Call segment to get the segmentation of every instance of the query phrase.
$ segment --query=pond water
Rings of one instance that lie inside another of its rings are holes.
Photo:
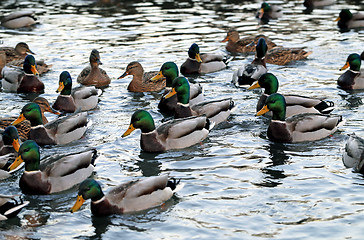
[[[97,109],[89,112],[91,125],[82,139],[67,145],[46,147],[41,150],[42,156],[70,152],[94,146],[99,152],[94,178],[100,182],[105,192],[113,186],[130,180],[168,172],[185,183],[185,187],[163,206],[133,214],[111,216],[104,218],[92,217],[89,200],[79,211],[71,215],[69,211],[76,199],[77,187],[57,195],[43,196],[23,196],[31,203],[16,218],[0,223],[0,238],[39,239],[237,239],[361,239],[364,233],[364,177],[344,167],[341,158],[347,135],[354,132],[363,137],[362,120],[364,116],[363,102],[364,91],[347,92],[337,88],[336,81],[341,74],[340,70],[350,53],[361,53],[364,49],[364,31],[339,32],[335,20],[342,8],[349,8],[354,11],[364,11],[363,1],[338,0],[336,4],[304,14],[302,0],[279,0],[272,2],[283,7],[283,18],[261,26],[254,17],[261,1],[210,0],[150,1],[116,1],[112,4],[103,4],[90,1],[9,1],[0,2],[0,16],[21,9],[33,9],[37,14],[39,23],[33,29],[17,30],[0,29],[1,46],[14,46],[21,41],[27,42],[36,55],[52,65],[52,71],[40,77],[45,84],[44,96],[52,103],[56,100],[59,75],[64,70],[70,71],[75,83],[78,74],[88,64],[89,54],[94,48],[99,50],[103,68],[112,79],[110,86],[104,90]],[[142,152],[139,145],[140,131],[136,131],[126,138],[120,138],[129,125],[132,113],[139,108],[150,111],[158,125],[163,119],[157,108],[161,93],[130,93],[126,89],[131,78],[118,79],[130,61],[140,61],[146,71],[158,70],[165,61],[174,61],[180,66],[187,57],[187,50],[192,43],[199,43],[202,52],[225,53],[225,43],[221,43],[229,28],[235,28],[243,35],[265,34],[278,44],[288,47],[304,47],[313,53],[305,60],[282,66],[267,64],[268,70],[276,75],[280,81],[280,92],[326,98],[334,102],[336,107],[333,113],[342,115],[347,123],[334,135],[319,141],[294,144],[275,143],[267,139],[266,132],[269,120],[255,116],[255,106],[261,90],[252,91],[236,88],[231,84],[233,70],[253,60],[253,55],[236,55],[225,70],[192,79],[203,85],[206,99],[232,97],[238,106],[228,122],[220,125],[200,144],[185,149],[156,154]],[[33,96],[0,92],[0,112],[2,116],[18,116],[20,110]],[[18,183],[21,171],[12,177],[0,182],[0,194],[20,194]]]

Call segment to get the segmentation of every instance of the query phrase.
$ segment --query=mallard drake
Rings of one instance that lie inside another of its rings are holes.
[[[173,149],[180,149],[189,147],[204,140],[213,126],[206,116],[192,117],[173,120],[168,121],[162,124],[156,129],[155,126],[154,121],[150,113],[144,110],[137,110],[132,116],[130,125],[126,132],[122,136],[123,138],[127,136],[136,129],[141,129],[141,137],[140,142],[142,150],[149,152],[161,152]]]
[[[277,19],[283,16],[281,8],[275,5],[271,5],[265,2],[263,2],[259,11],[257,12],[256,17],[261,21],[264,23],[268,23],[270,19]]]
[[[250,86],[253,83],[258,80],[260,76],[267,72],[267,70],[265,60],[265,56],[268,48],[264,38],[260,38],[257,45],[256,46],[256,53],[255,58],[252,62],[252,63],[244,65],[243,67],[236,70],[233,75],[232,81],[235,85],[239,86],[244,87]]]
[[[2,75],[3,77],[2,82],[2,86],[3,90],[11,92],[25,93],[34,92],[44,92],[44,85],[42,81],[40,81],[36,75],[39,74],[36,68],[36,63],[35,59],[33,55],[27,55],[24,60],[23,71],[16,67],[11,67],[5,66],[2,70]]]
[[[0,149],[0,154],[1,156],[4,155],[11,153],[17,153],[19,149],[20,145],[19,141],[19,137],[17,129],[13,126],[9,125],[11,126],[6,127],[3,133],[2,134],[2,144],[3,144]]]
[[[1,19],[1,25],[6,28],[14,29],[26,27],[30,27],[32,25],[36,24],[36,19],[33,11],[23,10],[25,11],[20,11],[12,13],[6,16]]]
[[[59,144],[66,144],[71,142],[77,140],[83,136],[87,128],[87,113],[85,112],[80,113],[79,111],[67,116],[61,117],[50,122],[44,125],[41,116],[41,111],[39,105],[35,103],[28,103],[23,107],[20,115],[11,125],[16,125],[21,122],[25,120],[29,120],[31,124],[31,128],[29,132],[29,139],[35,140],[38,144],[42,145]]]
[[[336,132],[339,126],[343,125],[344,122],[341,115],[327,115],[311,113],[302,113],[285,119],[286,111],[286,103],[284,97],[278,93],[274,93],[268,97],[264,106],[256,115],[259,116],[264,114],[269,111],[273,111],[273,116],[268,128],[267,134],[270,139],[280,142],[288,142],[293,143],[297,142],[312,141],[318,140],[326,137]]]
[[[363,70],[360,69],[361,65],[361,57],[359,54],[353,53],[348,56],[346,63],[340,70],[344,70],[349,67],[351,68],[344,73],[338,78],[337,83],[339,87],[346,90],[359,89],[363,89],[364,87],[364,74]]]
[[[350,29],[360,28],[364,28],[364,14],[359,12],[353,14],[349,9],[344,9],[340,11],[339,16],[335,21],[337,21],[337,24],[341,32],[345,32],[350,31]]]
[[[267,51],[265,61],[268,63],[278,65],[285,65],[293,61],[301,60],[306,58],[313,53],[312,52],[312,51],[307,52],[302,48],[292,48],[280,47],[276,47]]]
[[[304,12],[306,13],[310,13],[316,8],[321,8],[327,6],[332,5],[336,3],[336,0],[304,0],[303,4],[306,8]]]
[[[156,207],[162,204],[173,196],[173,194],[183,188],[183,184],[173,178],[169,178],[168,174],[162,174],[164,175],[149,177],[134,181],[130,181],[115,187],[110,190],[105,196],[98,182],[93,179],[87,179],[80,184],[77,200],[73,207],[71,208],[71,212],[73,213],[80,209],[85,200],[91,199],[91,212],[96,216],[105,216],[113,214],[121,214],[140,211]]]
[[[286,104],[286,118],[301,113],[318,113],[327,114],[331,112],[334,108],[334,103],[330,101],[325,101],[320,99],[303,96],[297,95],[286,95],[285,93],[284,97]],[[267,97],[273,93],[277,93],[279,84],[278,80],[274,74],[270,73],[265,73],[257,80],[259,81],[255,83],[248,88],[249,90],[261,87],[264,88],[264,92],[259,99],[257,105],[256,110],[257,112],[261,110],[265,104]]]
[[[110,84],[111,80],[110,78],[104,70],[98,67],[103,63],[100,61],[100,57],[99,52],[95,49],[94,48],[91,52],[89,59],[91,65],[85,68],[84,68],[77,78],[77,82],[84,85],[93,85],[96,87],[106,87]]]
[[[199,46],[195,43],[193,43],[188,51],[189,58],[181,65],[180,70],[183,75],[187,75],[204,74],[218,71],[227,68],[228,59],[222,55],[209,53],[204,53],[200,54],[200,50]]]
[[[250,36],[240,39],[239,33],[235,30],[229,30],[225,39],[221,41],[224,42],[228,42],[226,45],[226,50],[232,53],[246,53],[255,52],[255,46],[257,45],[259,38],[264,38],[268,47],[268,49],[278,46],[267,37],[261,34],[260,34],[256,36]]]
[[[157,107],[164,113],[173,114],[175,107],[177,103],[177,96],[166,99],[165,96],[172,90],[173,80],[179,76],[179,71],[177,65],[173,62],[165,62],[162,66],[159,72],[156,76],[152,78],[152,81],[158,80],[164,77],[166,78],[166,86],[165,91]],[[191,105],[193,105],[203,101],[204,98],[203,93],[203,89],[201,85],[197,83],[196,84],[190,83],[190,101]]]
[[[0,195],[0,221],[2,220],[6,220],[10,218],[15,217],[23,208],[29,204],[29,201],[25,201],[21,198],[17,199],[18,195]]]
[[[72,113],[76,111],[76,109],[81,108],[81,111],[85,111],[93,109],[97,107],[98,101],[98,93],[97,89],[93,86],[82,86],[72,89],[72,80],[71,76],[68,71],[63,71],[60,75],[59,82],[59,86],[56,92],[60,92],[60,94],[57,98],[52,107],[55,109],[68,113]]]
[[[128,63],[126,70],[118,79],[120,79],[130,75],[134,76],[132,80],[129,84],[127,90],[131,92],[150,92],[159,91],[165,88],[166,86],[166,79],[167,78],[163,77],[155,81],[151,80],[152,78],[158,74],[158,71],[156,71],[144,72],[144,70],[142,66],[139,62],[135,61]]]
[[[206,101],[191,106],[189,103],[189,95],[190,89],[188,80],[184,77],[177,77],[173,82],[172,91],[164,97],[167,98],[177,95],[177,104],[174,110],[174,118],[183,118],[193,116],[197,116],[204,115],[217,125],[222,122],[227,120],[235,106],[231,98],[222,99],[218,100]]]
[[[344,151],[342,160],[345,167],[349,168],[353,168],[355,172],[359,172],[363,173],[364,172],[364,168],[363,167],[364,163],[363,158],[364,160],[364,139],[358,136],[354,133],[352,133],[347,140]]]
[[[26,140],[20,147],[18,156],[12,165],[10,165],[9,170],[13,170],[24,161],[25,166],[25,170],[19,181],[20,188],[24,194],[45,195],[60,192],[69,189],[85,180],[92,174],[97,153],[96,149],[87,150],[82,152],[69,154],[58,158],[59,159],[52,159],[52,162],[44,165],[40,165],[40,153],[38,144],[32,140]],[[43,162],[47,162],[47,159],[44,159]]]

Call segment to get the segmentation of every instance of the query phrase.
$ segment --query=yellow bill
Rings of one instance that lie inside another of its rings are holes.
[[[195,58],[198,62],[202,62],[200,55],[201,54],[196,54]]]
[[[64,84],[65,83],[61,82],[60,81],[58,89],[57,88],[56,92],[61,92],[64,88]]]
[[[155,76],[152,78],[150,79],[153,81],[155,81],[160,79],[164,77],[163,73],[161,72],[163,71],[159,71],[159,73]]]
[[[83,195],[78,195],[77,198],[76,202],[73,207],[72,207],[70,211],[72,212],[70,213],[73,213],[79,210],[82,205],[85,201],[82,196]]]
[[[20,147],[19,139],[14,139],[12,143],[12,145],[16,152],[18,152]]]
[[[39,75],[39,72],[37,70],[35,65],[31,65],[31,70],[34,75]]]
[[[11,125],[16,125],[20,123],[25,120],[26,120],[26,119],[23,114],[20,114],[20,115],[16,120],[11,123]]]
[[[341,68],[340,67],[340,71],[343,70],[347,69],[349,66],[350,68],[350,66],[349,62],[345,62],[347,63]]]
[[[133,125],[134,124],[130,124],[129,128],[128,128],[124,134],[123,133],[122,137],[125,137],[129,135],[136,129]]]
[[[8,167],[9,171],[11,171],[17,168],[23,161],[24,160],[20,157],[22,156],[18,156],[15,160],[9,167],[9,169]]]
[[[268,105],[264,105],[264,106],[261,110],[257,112],[256,116],[260,116],[268,112],[269,111],[270,111],[268,107],[266,106]]]
[[[167,99],[177,94],[177,91],[176,93],[175,88],[171,88],[173,89],[163,98]]]
[[[258,82],[257,82],[253,84],[248,88],[248,90],[257,89],[255,88],[260,88],[261,87]]]

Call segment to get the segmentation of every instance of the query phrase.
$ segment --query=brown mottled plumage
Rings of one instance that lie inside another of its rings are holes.
[[[285,65],[293,61],[301,60],[307,58],[313,52],[308,52],[304,50],[302,49],[304,48],[292,48],[280,47],[276,47],[274,48],[269,50],[266,54],[265,59],[266,63],[274,64],[279,65]]]

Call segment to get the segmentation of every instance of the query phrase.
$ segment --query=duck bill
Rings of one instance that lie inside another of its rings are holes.
[[[83,195],[78,195],[77,198],[76,202],[73,207],[72,207],[70,211],[72,212],[70,213],[73,213],[77,211],[78,211],[85,201],[82,196]]]
[[[99,60],[101,59],[97,59],[96,62],[100,65],[104,64]]]
[[[11,123],[11,125],[16,125],[20,123],[25,120],[26,120],[26,119],[23,114],[20,114],[20,115],[16,120]]]
[[[26,52],[31,54],[36,55],[35,53],[28,48],[26,51]]]
[[[57,93],[62,91],[64,88],[64,84],[65,83],[61,82],[60,81],[58,89],[56,91]]]
[[[227,42],[229,39],[228,35],[227,37],[226,35],[225,39],[224,39],[220,42]]]
[[[264,14],[264,10],[262,7],[259,11],[259,18],[260,20],[263,16]]]
[[[159,71],[159,73],[155,76],[152,78],[150,79],[153,81],[155,81],[160,79],[164,77],[163,73],[161,72],[163,71]]]
[[[129,73],[127,71],[125,72],[119,77],[117,78],[120,79],[121,79],[129,75]]]
[[[200,55],[201,54],[196,54],[195,58],[197,61],[198,62],[202,62]]]
[[[9,166],[8,170],[11,171],[17,168],[23,161],[23,158],[22,160],[21,155],[17,157],[13,163]]]
[[[338,16],[335,20],[335,22],[340,21],[342,19],[339,17]]]
[[[62,114],[58,111],[50,107],[47,109],[47,113],[48,112],[52,113],[58,115]]]
[[[12,143],[12,145],[16,152],[18,152],[20,147],[19,139],[14,139]]]
[[[167,99],[175,95],[176,94],[178,93],[175,91],[175,88],[171,88],[173,89],[163,98]]]
[[[269,111],[270,111],[268,107],[267,106],[266,104],[261,110],[256,113],[256,116],[260,116],[268,112]]]
[[[39,75],[39,72],[37,70],[35,65],[31,65],[31,70],[34,75]]]
[[[248,90],[257,89],[255,88],[260,88],[261,87],[258,82],[257,82],[253,84],[248,88]]]
[[[128,128],[124,134],[123,133],[122,137],[125,137],[129,135],[136,129],[133,125],[134,124],[130,124],[129,128]]]
[[[341,68],[340,67],[340,71],[347,69],[349,66],[350,68],[350,66],[349,62],[345,62],[347,63]]]

